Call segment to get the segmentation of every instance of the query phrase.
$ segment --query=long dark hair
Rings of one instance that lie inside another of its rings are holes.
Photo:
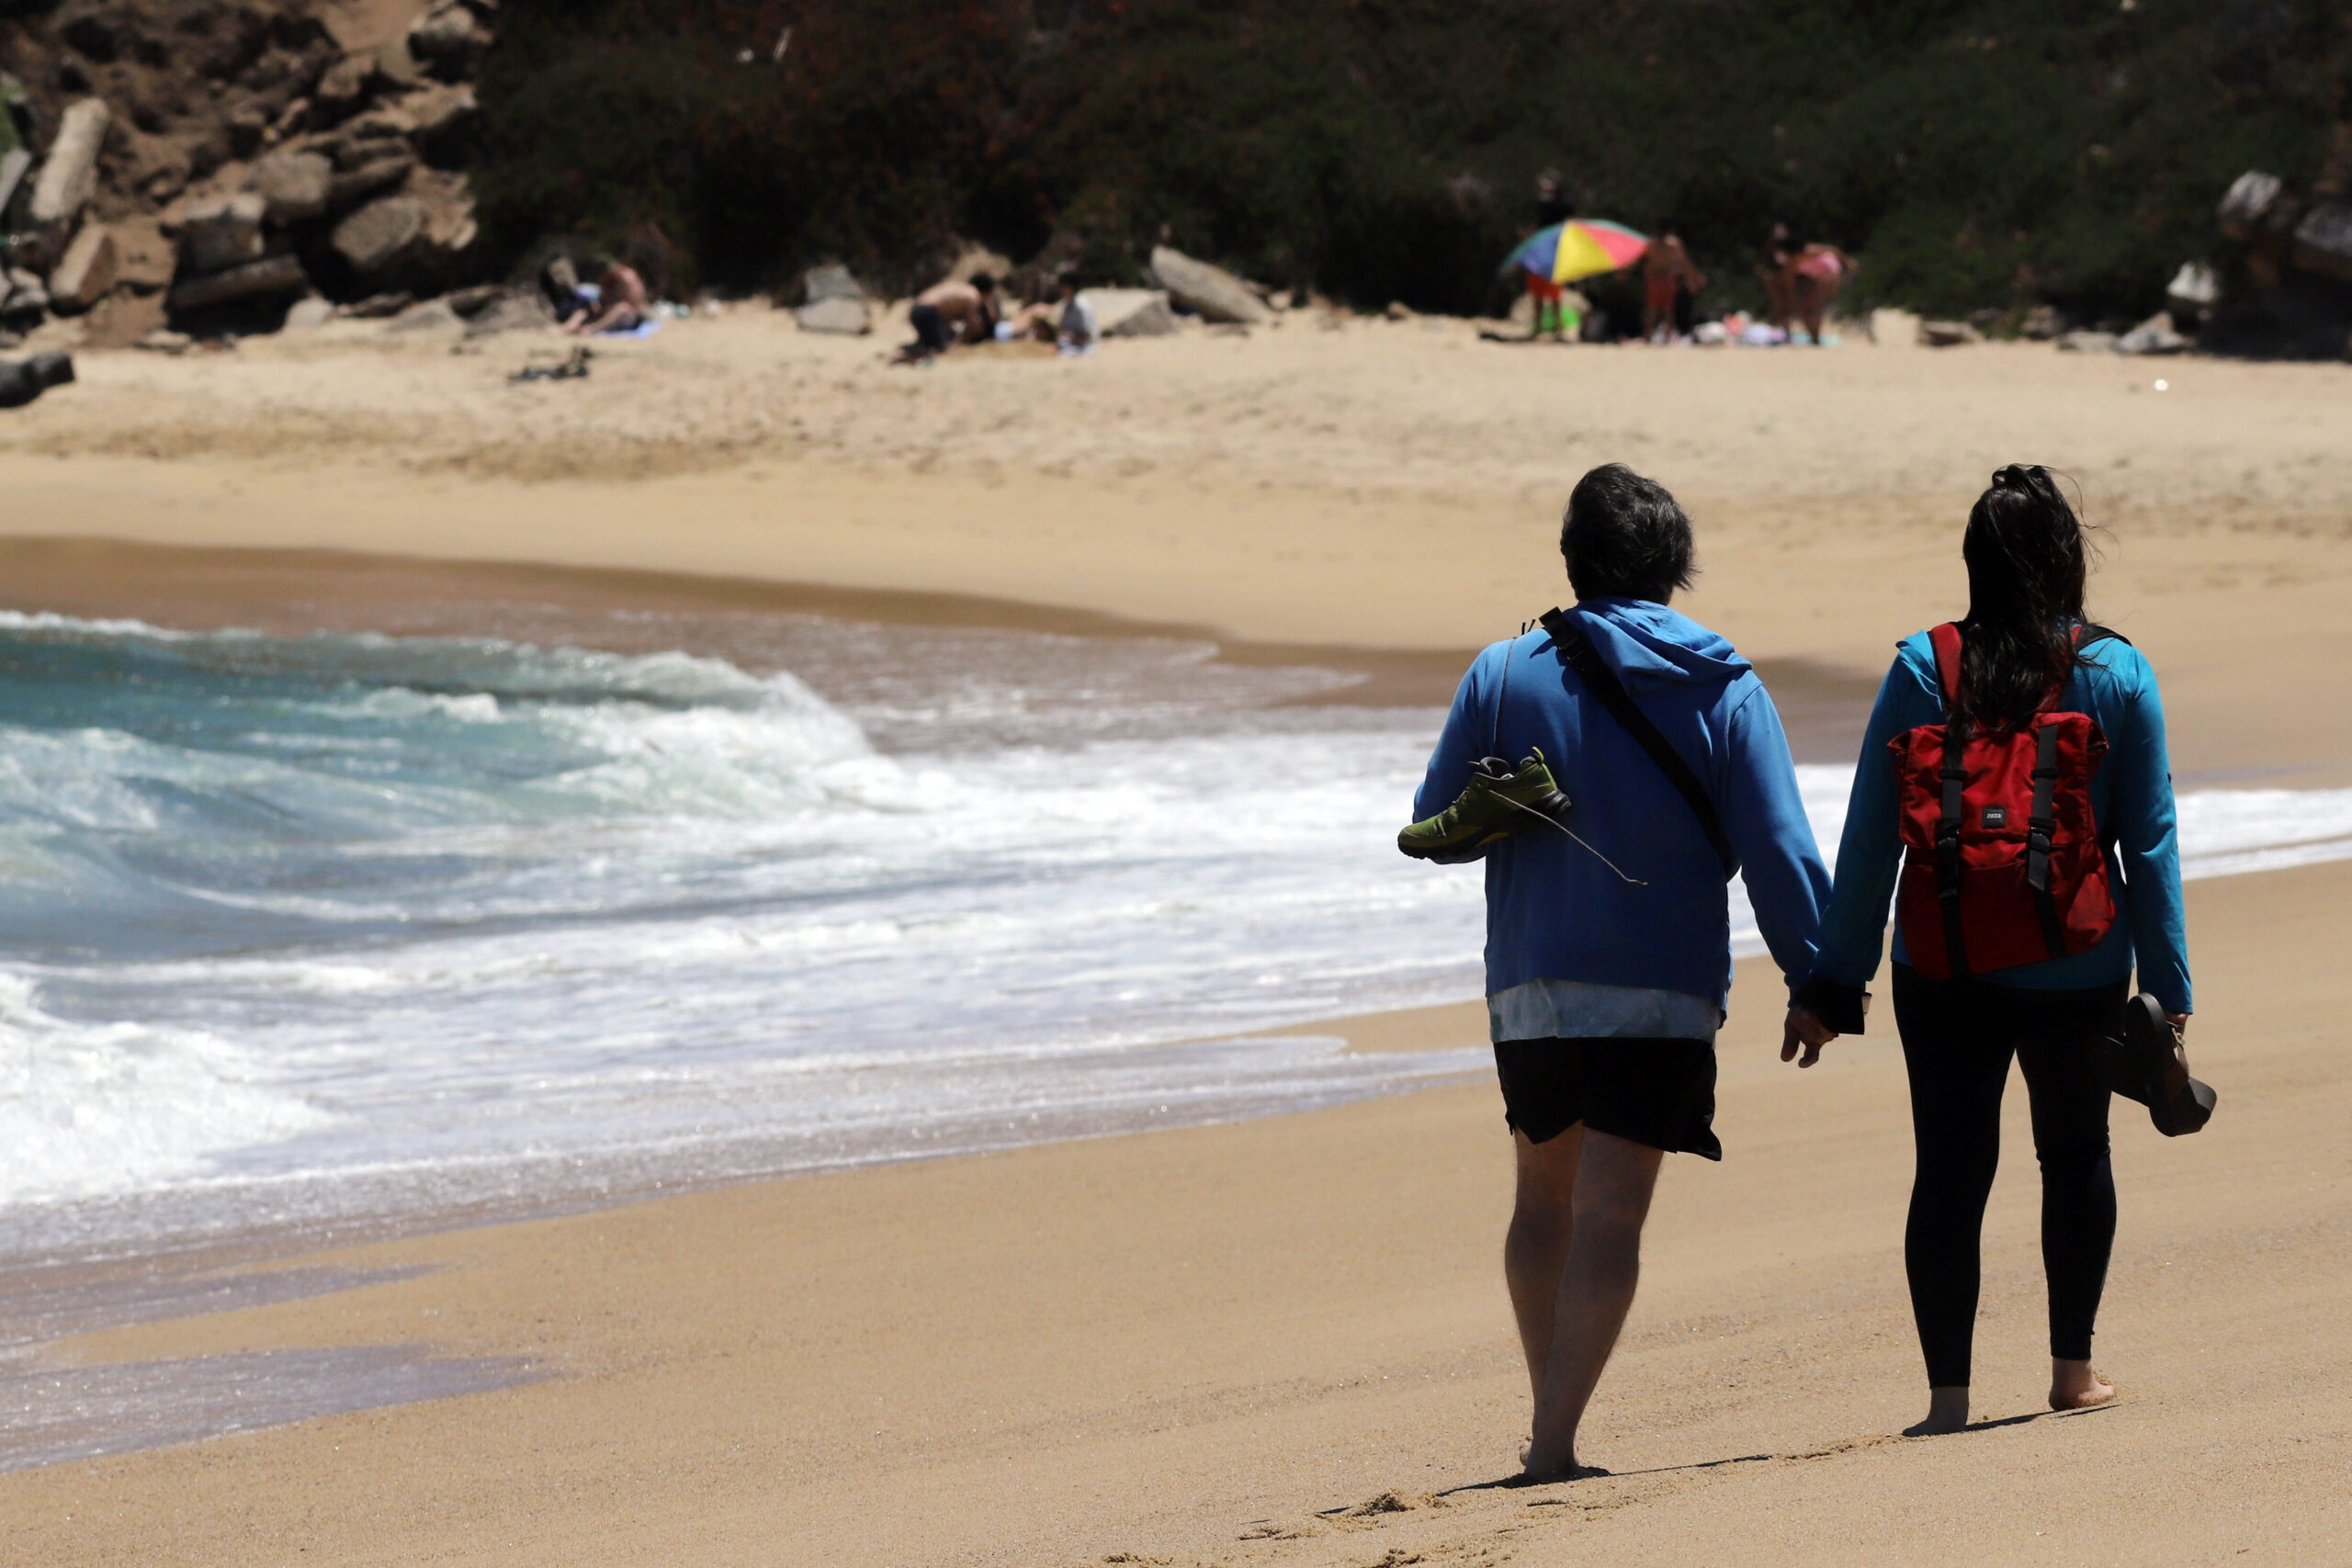
[[[2090,553],[2082,524],[2046,468],[2012,464],[1996,473],[1970,513],[1962,547],[1971,593],[1960,686],[1960,717],[1973,729],[1998,731],[2018,728],[2054,696],[2079,663],[2073,628],[2082,620]]]

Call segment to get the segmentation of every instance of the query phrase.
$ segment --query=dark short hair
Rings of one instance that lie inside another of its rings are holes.
[[[1590,469],[1573,489],[1564,517],[1559,545],[1577,598],[1626,597],[1666,603],[1675,590],[1690,587],[1696,576],[1695,546],[1691,522],[1666,488],[1614,462]]]
[[[984,294],[993,292],[997,287],[996,280],[992,275],[984,271],[973,274],[967,281],[978,291]]]

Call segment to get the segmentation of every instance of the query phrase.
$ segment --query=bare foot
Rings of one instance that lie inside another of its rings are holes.
[[[1930,1409],[1926,1418],[1911,1427],[1905,1428],[1902,1435],[1914,1438],[1943,1435],[1962,1430],[1968,1425],[1968,1385],[1932,1387]]]
[[[2118,1396],[2116,1389],[2100,1377],[2088,1360],[2052,1359],[2053,1372],[2048,1404],[2054,1410],[2089,1408],[2110,1402]]]
[[[1611,1473],[1603,1468],[1577,1463],[1572,1453],[1562,1459],[1539,1454],[1532,1443],[1521,1454],[1522,1473],[1519,1478],[1520,1484],[1545,1484],[1603,1476]]]

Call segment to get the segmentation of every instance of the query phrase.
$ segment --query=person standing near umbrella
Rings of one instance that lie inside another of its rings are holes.
[[[1696,270],[1672,220],[1660,225],[1659,234],[1645,254],[1643,265],[1645,286],[1645,335],[1651,343],[1671,342],[1681,329],[1680,321],[1688,308],[1683,302],[1705,287],[1705,277]]]
[[[1535,305],[1531,339],[1550,335],[1555,339],[1561,338],[1568,324],[1565,319],[1569,315],[1564,286],[1546,276],[1541,277],[1532,270],[1524,271],[1526,290]],[[1537,177],[1535,209],[1538,232],[1566,223],[1576,216],[1577,203],[1564,193],[1558,170],[1547,169]]]

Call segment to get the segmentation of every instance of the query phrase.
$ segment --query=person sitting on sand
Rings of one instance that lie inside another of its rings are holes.
[[[1833,897],[1823,921],[1819,964],[1791,1007],[1783,1058],[1803,1042],[1808,1066],[1835,1032],[1861,1032],[1863,989],[1878,969],[1889,902],[1896,890],[1906,800],[1888,748],[1939,725],[1939,751],[1952,733],[2002,739],[2030,761],[2055,724],[2086,716],[2105,742],[2104,761],[2087,757],[2088,863],[2103,869],[2107,889],[2092,913],[2112,912],[2103,936],[2078,920],[2079,897],[2063,916],[2061,955],[2018,963],[2012,950],[1978,970],[1952,958],[1991,958],[1989,935],[2046,953],[2054,946],[2031,897],[2013,910],[1954,904],[1956,931],[1943,928],[1940,870],[1923,861],[1905,872],[1893,955],[1894,1014],[1908,1077],[1917,1156],[1905,1241],[1907,1279],[1930,1390],[1929,1414],[1905,1435],[1950,1433],[1967,1424],[1983,1216],[1998,1162],[2002,1096],[2013,1055],[2023,1071],[2041,1179],[2041,1248],[2047,1280],[2052,1409],[2098,1405],[2116,1396],[2089,1359],[2117,1220],[2102,1037],[2123,1009],[2134,967],[2177,1036],[2192,1008],[2165,720],[2154,672],[2136,649],[2083,621],[2088,551],[2081,523],[2044,468],[2004,468],[1971,510],[1962,547],[1971,594],[1967,619],[1902,641],[1869,721],[1845,821]],[[2030,805],[2063,824],[2066,779],[2024,787]],[[2016,804],[1973,807],[1978,833],[2003,828],[1993,817],[2025,817]],[[1950,787],[1939,763],[1923,763],[1918,799]],[[1947,814],[1969,815],[1982,785],[1972,773]],[[2018,820],[2012,868],[2025,866],[2027,821]],[[2044,887],[2063,888],[2064,874],[2045,857]],[[2007,913],[2007,929],[1985,930],[1987,910]]]
[[[1787,266],[1789,300],[1812,344],[1823,344],[1823,321],[1829,306],[1842,289],[1846,278],[1859,270],[1860,263],[1834,245],[1813,242],[1797,247]]]
[[[1415,803],[1418,818],[1446,811],[1489,753],[1545,760],[1573,814],[1558,833],[1536,824],[1485,848],[1489,1026],[1516,1161],[1516,1201],[1503,1258],[1535,1405],[1524,1474],[1538,1482],[1578,1473],[1577,1428],[1635,1294],[1641,1234],[1666,1152],[1722,1157],[1713,1128],[1715,1043],[1731,977],[1726,880],[1739,871],[1773,959],[1793,985],[1813,968],[1818,919],[1830,886],[1800,799],[1788,745],[1773,704],[1751,667],[1721,637],[1668,607],[1695,573],[1691,523],[1665,488],[1614,463],[1588,472],[1571,492],[1559,542],[1577,602],[1543,628],[1486,649],[1463,679]]]
[[[1651,343],[1671,343],[1681,329],[1678,323],[1688,311],[1687,300],[1705,287],[1705,278],[1695,268],[1674,223],[1670,220],[1660,225],[1659,232],[1644,255],[1643,267],[1645,288],[1645,335]]]
[[[646,321],[649,303],[646,288],[636,269],[616,260],[605,267],[595,305],[580,309],[560,323],[563,332],[582,336],[634,331]]]
[[[916,334],[914,342],[902,347],[898,356],[898,363],[915,363],[933,358],[956,343],[978,344],[992,340],[996,324],[995,306],[996,282],[991,274],[977,273],[967,282],[949,278],[918,295],[910,311],[910,325]]]
[[[1057,278],[1057,354],[1064,355],[1079,355],[1092,353],[1100,337],[1094,308],[1080,290],[1078,274],[1073,270],[1064,270]]]

